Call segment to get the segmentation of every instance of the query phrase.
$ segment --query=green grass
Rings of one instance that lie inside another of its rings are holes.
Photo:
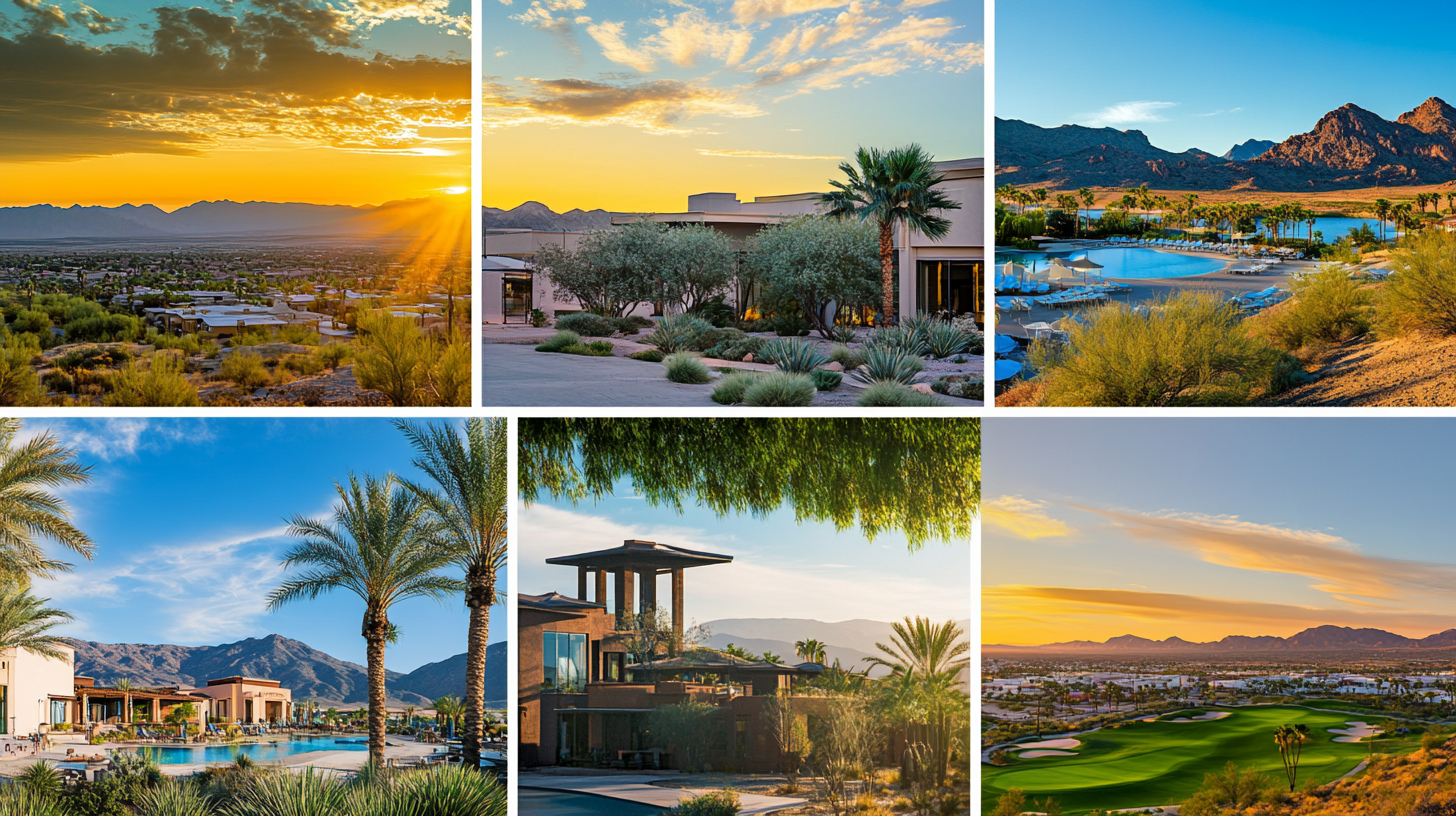
[[[1016,761],[1005,767],[982,766],[983,813],[994,810],[997,799],[1009,788],[1023,788],[1028,799],[1050,796],[1058,800],[1068,814],[1181,803],[1200,788],[1205,774],[1221,770],[1231,760],[1241,767],[1253,766],[1280,781],[1285,777],[1273,736],[1274,729],[1284,723],[1304,723],[1310,728],[1312,740],[1305,745],[1300,765],[1300,785],[1308,778],[1325,784],[1353,770],[1369,750],[1364,743],[1335,743],[1329,728],[1342,728],[1353,717],[1288,706],[1231,709],[1224,719],[1183,723],[1138,721],[1076,737],[1082,742],[1075,757],[1046,757]],[[1407,753],[1419,747],[1419,740],[1381,740],[1377,746],[1382,753]]]

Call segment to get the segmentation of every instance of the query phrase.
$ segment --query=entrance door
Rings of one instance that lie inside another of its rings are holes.
[[[502,286],[502,311],[504,323],[527,323],[533,307],[533,281],[530,273],[520,273],[508,272],[503,275]]]

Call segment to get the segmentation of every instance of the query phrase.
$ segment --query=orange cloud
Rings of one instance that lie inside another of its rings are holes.
[[[736,20],[741,23],[759,22],[816,11],[840,7],[849,4],[849,0],[734,0],[732,12]]]
[[[545,80],[524,78],[529,90],[521,93],[497,83],[486,85],[483,102],[483,126],[488,129],[535,123],[601,125],[621,124],[656,134],[686,134],[694,131],[684,123],[700,116],[711,115],[741,118],[764,115],[756,106],[740,99],[736,93],[701,86],[677,80],[615,83],[576,79]]]
[[[983,524],[1024,539],[1034,540],[1044,538],[1069,536],[1077,531],[1061,520],[1053,518],[1046,513],[1047,503],[1008,495],[983,504]]]

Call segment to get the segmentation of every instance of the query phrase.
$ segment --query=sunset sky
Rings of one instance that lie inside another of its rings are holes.
[[[1320,624],[1378,628],[1417,638],[1456,627],[1456,549],[1451,548],[1456,508],[1449,500],[1450,451],[1456,443],[1456,422],[1444,419],[1304,419],[985,420],[982,637],[985,644],[1028,645],[1126,635],[1208,641],[1231,635],[1289,635]]]
[[[741,198],[825,190],[840,160],[860,145],[887,147],[918,141],[940,160],[982,157],[983,9],[980,0],[676,0],[667,4],[621,0],[484,0],[480,34],[484,68],[484,205],[509,209],[532,199],[561,212],[572,208],[667,212],[684,210],[689,193],[736,192]]]
[[[197,5],[131,0],[8,0],[0,16],[0,197],[0,206],[154,204],[168,210],[201,200],[257,200],[366,205],[431,195],[469,186],[470,0],[197,0]]]

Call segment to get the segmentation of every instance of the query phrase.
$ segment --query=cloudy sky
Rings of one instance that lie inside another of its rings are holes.
[[[1456,422],[1443,419],[1303,419],[986,420],[984,438],[983,642],[1021,645],[1133,635],[1206,641],[1233,635],[1288,635],[1316,625],[1369,626],[1419,638],[1456,626],[1456,549],[1452,548],[1456,508],[1449,500],[1450,451],[1456,443]]]
[[[996,16],[996,115],[1050,127],[1068,123],[1143,130],[1156,146],[1177,152],[1196,147],[1218,155],[1250,138],[1277,141],[1311,130],[1322,115],[1350,102],[1391,120],[1436,94],[1456,103],[1446,80],[1456,66],[1449,35],[1456,22],[1456,4],[1423,2],[1416,17],[1356,0],[1298,0],[1272,3],[1249,0],[1125,0],[1115,3],[1090,3],[1082,0],[1000,3]]]
[[[196,5],[122,0],[3,0],[0,11],[0,179],[0,205],[152,203],[169,210],[202,200],[266,200],[359,205],[426,196],[469,184],[470,0],[196,0]]]
[[[50,429],[94,468],[89,484],[64,491],[77,523],[98,545],[93,562],[62,554],[76,569],[54,581],[36,581],[35,592],[78,618],[63,630],[66,635],[103,642],[214,645],[277,632],[343,659],[364,663],[364,643],[359,634],[363,603],[344,591],[271,613],[265,610],[267,593],[287,576],[278,559],[291,546],[286,519],[294,515],[327,516],[337,498],[333,485],[352,471],[360,475],[392,472],[417,478],[409,445],[387,420],[233,419],[192,420],[114,419],[110,420],[26,420],[26,434]],[[402,629],[400,642],[387,648],[387,667],[403,672],[465,651],[467,614],[462,603],[412,600],[397,606],[390,616]],[[505,611],[503,605],[492,610],[493,641],[504,637]]]
[[[964,620],[970,605],[970,543],[929,543],[912,555],[902,534],[886,534],[870,543],[855,528],[836,533],[832,524],[795,523],[792,509],[786,508],[762,518],[745,515],[723,517],[688,504],[681,515],[669,509],[651,507],[625,482],[599,504],[544,500],[522,509],[517,550],[521,592],[537,594],[553,591],[575,597],[576,569],[545,564],[545,558],[612,547],[634,538],[733,556],[733,563],[693,568],[685,572],[685,616],[700,623],[723,618],[807,618],[830,622],[857,619],[888,621],[919,615],[940,619]],[[661,577],[657,597],[670,599],[670,581]]]
[[[560,211],[571,208],[669,212],[683,210],[690,192],[738,192],[741,198],[825,190],[840,160],[860,145],[891,146],[918,141],[940,159],[979,158],[982,154],[983,10],[980,0],[484,0],[481,39],[484,68],[484,204],[507,209],[533,199]]]

